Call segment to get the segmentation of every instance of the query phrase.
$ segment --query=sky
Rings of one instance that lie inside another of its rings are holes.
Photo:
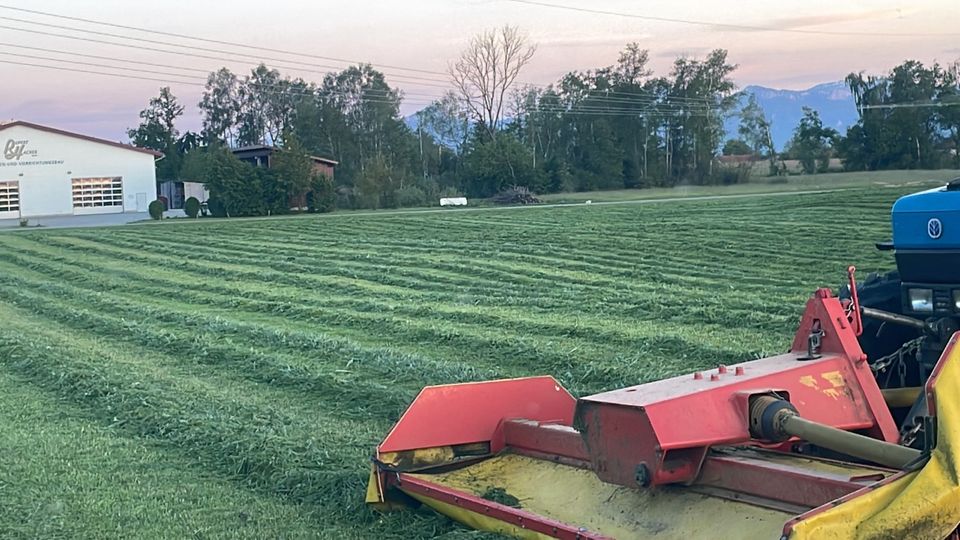
[[[369,62],[386,73],[388,82],[406,92],[402,113],[411,115],[449,87],[443,72],[473,34],[508,24],[521,28],[538,50],[521,76],[522,83],[549,84],[568,72],[612,65],[626,43],[637,42],[650,51],[652,69],[665,76],[677,55],[698,57],[718,47],[729,50],[729,60],[739,65],[733,77],[741,87],[754,84],[777,88],[800,89],[841,79],[853,70],[879,74],[907,59],[945,63],[960,59],[960,3],[955,0],[904,1],[884,0],[740,0],[734,3],[711,0],[593,0],[541,0],[545,3],[610,12],[590,13],[506,0],[327,1],[263,0],[168,0],[162,3],[129,0],[0,0],[0,120],[19,119],[125,142],[126,129],[138,125],[138,113],[161,86],[170,86],[187,109],[178,127],[198,131],[201,122],[197,107],[206,73],[224,66],[243,74],[262,60],[272,67],[283,62],[282,74],[320,82],[324,72],[339,70],[353,62]],[[302,56],[215,44],[9,9],[24,8],[59,15],[297,53]],[[638,19],[631,15],[790,30],[794,32],[756,30]],[[86,70],[117,75],[71,72],[62,69]]]

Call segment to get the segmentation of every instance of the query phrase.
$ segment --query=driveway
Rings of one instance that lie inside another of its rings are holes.
[[[122,225],[137,221],[150,219],[149,213],[143,212],[141,213],[125,213],[77,216],[62,216],[34,217],[28,218],[28,228],[40,227],[45,228],[71,228]],[[13,230],[25,230],[20,227],[20,219],[2,219],[0,223],[0,230],[6,231]]]

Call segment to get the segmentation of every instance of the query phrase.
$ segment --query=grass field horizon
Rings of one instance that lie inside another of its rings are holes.
[[[377,515],[362,504],[371,451],[423,385],[542,374],[554,375],[577,396],[783,351],[789,343],[805,300],[816,287],[841,284],[848,263],[865,273],[893,268],[892,256],[874,250],[873,242],[889,239],[889,206],[917,186],[869,186],[836,193],[666,202],[640,205],[579,206],[477,212],[381,213],[261,220],[200,220],[191,228],[140,225],[99,229],[38,229],[0,236],[0,404],[0,448],[7,462],[0,470],[0,537],[390,538],[479,537],[425,511]]]
[[[604,204],[625,204],[672,199],[756,196],[770,194],[783,194],[813,191],[847,190],[851,189],[908,187],[916,191],[935,187],[960,176],[960,170],[950,169],[934,170],[906,170],[830,173],[811,175],[796,175],[778,178],[758,177],[747,183],[722,186],[684,185],[667,188],[628,189],[545,194],[537,196],[547,205],[582,204],[587,201]],[[374,215],[485,211],[494,211],[505,207],[492,205],[488,200],[480,199],[472,201],[471,206],[440,208],[435,206],[371,210],[367,209],[341,210],[325,214],[303,214],[257,217],[230,218],[231,221],[271,221],[276,220],[341,218]],[[211,221],[205,219],[197,220],[181,218],[159,221],[146,221],[142,223],[157,226],[182,225],[191,226]],[[11,228],[7,232],[18,230]]]
[[[756,177],[745,183],[722,186],[681,185],[668,188],[631,189],[549,194],[540,197],[546,203],[577,203],[589,200],[593,202],[623,202],[636,200],[724,195],[739,195],[839,189],[851,189],[871,187],[886,188],[901,186],[932,187],[960,177],[960,169],[939,169],[935,170],[904,170],[826,173],[811,175],[794,175],[782,177]]]

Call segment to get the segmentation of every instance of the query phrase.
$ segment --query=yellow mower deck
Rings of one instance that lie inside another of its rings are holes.
[[[853,539],[900,539],[937,540],[957,535],[960,513],[960,333],[955,334],[925,387],[936,429],[935,446],[902,471],[747,447],[713,447],[704,462],[726,463],[726,471],[738,471],[737,462],[750,463],[754,470],[771,471],[768,484],[762,475],[762,490],[746,494],[717,486],[735,486],[737,482],[712,482],[708,465],[691,485],[672,484],[641,488],[603,482],[571,441],[572,428],[567,423],[554,427],[510,419],[525,416],[507,413],[487,444],[461,446],[421,446],[400,454],[378,453],[366,500],[385,509],[403,500],[389,497],[394,489],[470,527],[520,538],[648,538],[665,539],[720,538],[812,540]],[[844,496],[821,498],[819,502],[802,507],[781,494],[799,493],[802,486],[828,485],[835,480],[849,487]],[[444,396],[487,395],[490,388],[504,390],[511,387],[474,385],[467,387],[438,387],[433,391]],[[505,426],[523,431],[528,446],[511,446]],[[823,482],[804,483],[797,480],[814,477]],[[537,382],[554,393],[554,383]],[[540,396],[530,403],[541,404],[547,400]],[[487,447],[492,454],[472,453]],[[540,532],[530,530],[535,521]]]
[[[739,502],[703,495],[681,487],[647,491],[631,489],[601,482],[592,471],[523,456],[507,454],[489,459],[457,471],[440,474],[416,475],[438,484],[481,497],[495,489],[517,500],[519,506],[529,512],[573,524],[615,538],[638,538],[653,537],[666,540],[688,540],[692,538],[720,538],[769,539],[779,537],[784,522],[792,517],[792,513],[762,508]],[[472,528],[505,534],[519,538],[547,538],[531,531],[428,498],[417,496],[417,500]]]

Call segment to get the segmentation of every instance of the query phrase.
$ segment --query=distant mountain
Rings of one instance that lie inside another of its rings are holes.
[[[806,106],[818,111],[825,126],[832,127],[844,135],[847,128],[857,122],[858,116],[853,98],[845,83],[838,81],[817,85],[805,90],[784,90],[752,85],[745,88],[741,106],[747,103],[747,94],[754,94],[771,123],[774,143],[778,150],[782,150],[790,139],[802,116],[802,109]],[[736,138],[739,121],[737,115],[726,120],[725,127],[727,138]],[[415,113],[403,118],[406,125],[413,131],[417,131],[418,119]]]
[[[778,150],[782,150],[791,137],[802,116],[802,108],[806,106],[818,111],[825,126],[834,128],[844,135],[847,128],[857,122],[858,116],[852,94],[842,81],[820,84],[808,89],[799,91],[774,89],[761,86],[747,86],[744,90],[745,96],[742,101],[741,106],[747,102],[746,94],[754,94],[771,123],[774,143]],[[726,121],[726,130],[729,138],[736,138],[739,119],[735,116]]]

